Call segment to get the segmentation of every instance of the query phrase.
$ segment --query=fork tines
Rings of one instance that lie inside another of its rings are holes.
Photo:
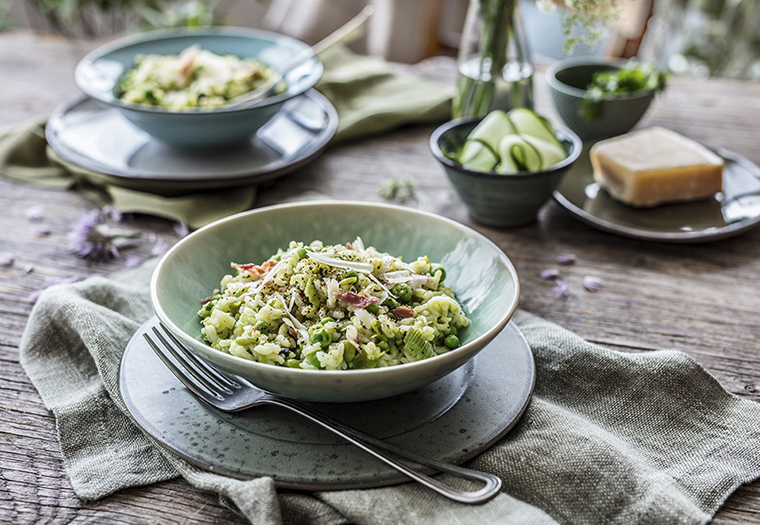
[[[159,323],[161,331],[157,325],[152,328],[154,336],[161,344],[157,343],[148,333],[142,334],[149,345],[163,362],[186,387],[201,398],[210,397],[220,401],[225,399],[224,395],[233,395],[233,389],[240,389],[241,385],[235,380],[216,370],[197,357],[166,328],[163,324]]]

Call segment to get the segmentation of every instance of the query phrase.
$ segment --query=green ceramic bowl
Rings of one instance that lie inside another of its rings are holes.
[[[481,119],[462,119],[447,122],[435,130],[430,139],[430,149],[434,156],[443,166],[446,174],[474,220],[485,225],[505,227],[521,226],[535,222],[540,208],[547,202],[567,171],[578,159],[582,149],[582,143],[576,134],[563,126],[554,126],[558,137],[565,146],[568,155],[566,159],[547,170],[537,172],[506,175],[490,172],[477,171],[463,167],[449,158],[460,150],[466,138]]]
[[[586,93],[586,87],[591,83],[594,73],[598,71],[612,71],[621,69],[626,61],[609,61],[602,58],[588,57],[563,59],[554,63],[547,69],[546,78],[554,105],[563,122],[579,136],[583,141],[607,138],[623,134],[632,129],[645,113],[655,95],[655,90],[642,90],[625,96],[602,99],[599,103],[597,115],[588,122],[581,113],[581,106]]]
[[[484,236],[461,224],[436,215],[401,207],[380,204],[320,201],[267,207],[226,218],[198,230],[180,241],[159,262],[151,282],[151,299],[157,317],[195,352],[225,370],[243,377],[263,389],[293,398],[325,402],[355,402],[385,398],[414,390],[443,377],[471,359],[505,327],[517,307],[519,294],[518,276],[512,264],[502,250]],[[459,333],[462,345],[454,350],[427,360],[379,369],[333,371],[296,369],[246,360],[213,349],[202,340],[198,312],[202,301],[216,289],[224,275],[231,273],[230,262],[263,262],[292,240],[308,242],[319,240],[331,244],[350,242],[359,235],[366,245],[410,261],[424,255],[443,264],[447,271],[446,284],[453,289],[471,321],[471,325]]]
[[[270,120],[287,101],[305,92],[320,79],[324,65],[314,57],[285,75],[288,88],[284,93],[266,98],[254,106],[246,109],[195,109],[179,111],[145,105],[124,104],[115,95],[114,90],[118,81],[124,73],[133,67],[135,56],[142,54],[176,55],[189,46],[197,44],[202,48],[217,54],[231,54],[241,58],[255,58],[275,68],[309,48],[306,44],[287,36],[265,31],[241,28],[204,28],[198,29],[160,30],[123,38],[96,49],[80,61],[75,72],[75,81],[80,89],[95,100],[116,108],[134,125],[156,138],[172,145],[185,148],[204,148],[224,146],[244,141]]]

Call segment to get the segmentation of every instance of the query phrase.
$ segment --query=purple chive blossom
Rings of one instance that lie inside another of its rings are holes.
[[[164,238],[158,237],[155,242],[151,250],[151,255],[156,256],[161,256],[165,254],[169,249],[170,245]]]
[[[587,276],[583,277],[582,283],[585,289],[592,293],[597,291],[602,288],[604,282],[600,277],[592,276]]]
[[[562,254],[557,257],[557,262],[562,265],[570,265],[574,264],[576,260],[576,256],[573,254],[568,253],[566,254]]]
[[[44,217],[44,213],[45,209],[43,205],[36,205],[30,207],[26,210],[25,215],[27,219],[32,222],[37,222],[41,221]]]
[[[175,233],[179,238],[183,238],[189,234],[189,227],[185,221],[180,221],[175,223],[173,227]]]
[[[112,221],[117,223],[122,221],[123,215],[113,206],[109,205],[102,208],[102,215],[108,218]]]
[[[131,254],[126,256],[124,266],[126,268],[134,268],[140,265],[144,259],[142,257],[135,255]]]
[[[139,237],[142,233],[133,231],[112,230],[105,222],[104,215],[98,210],[91,210],[80,215],[69,234],[69,251],[75,254],[80,258],[93,262],[103,262],[120,257],[118,247],[124,239]]]
[[[546,269],[541,271],[540,275],[541,279],[547,280],[551,280],[555,279],[559,277],[559,270],[555,269]]]
[[[36,235],[42,237],[50,235],[51,231],[49,227],[42,225],[35,225],[32,229]]]
[[[13,265],[15,260],[15,256],[12,252],[0,252],[0,266],[8,267]]]
[[[555,298],[559,299],[560,298],[565,298],[570,296],[570,291],[569,287],[565,278],[559,278],[555,279],[555,286],[553,290],[555,293]]]

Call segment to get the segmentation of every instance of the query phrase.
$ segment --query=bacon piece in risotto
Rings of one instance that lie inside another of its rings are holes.
[[[268,260],[260,266],[254,263],[242,264],[231,263],[231,266],[241,272],[245,271],[257,276],[262,276],[271,268],[277,263],[273,260]]]
[[[413,309],[406,307],[398,307],[396,308],[391,310],[391,312],[403,318],[409,318],[414,317],[415,313]]]
[[[334,294],[338,300],[359,308],[365,308],[370,305],[379,302],[379,299],[364,293],[358,294],[351,292],[347,292],[343,293]]]

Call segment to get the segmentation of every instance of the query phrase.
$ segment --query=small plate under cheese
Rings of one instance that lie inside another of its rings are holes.
[[[646,208],[666,203],[696,200],[712,196],[722,190],[723,159],[700,144],[671,130],[660,127],[652,127],[598,142],[589,151],[594,173],[594,179],[616,199],[630,206]]]

